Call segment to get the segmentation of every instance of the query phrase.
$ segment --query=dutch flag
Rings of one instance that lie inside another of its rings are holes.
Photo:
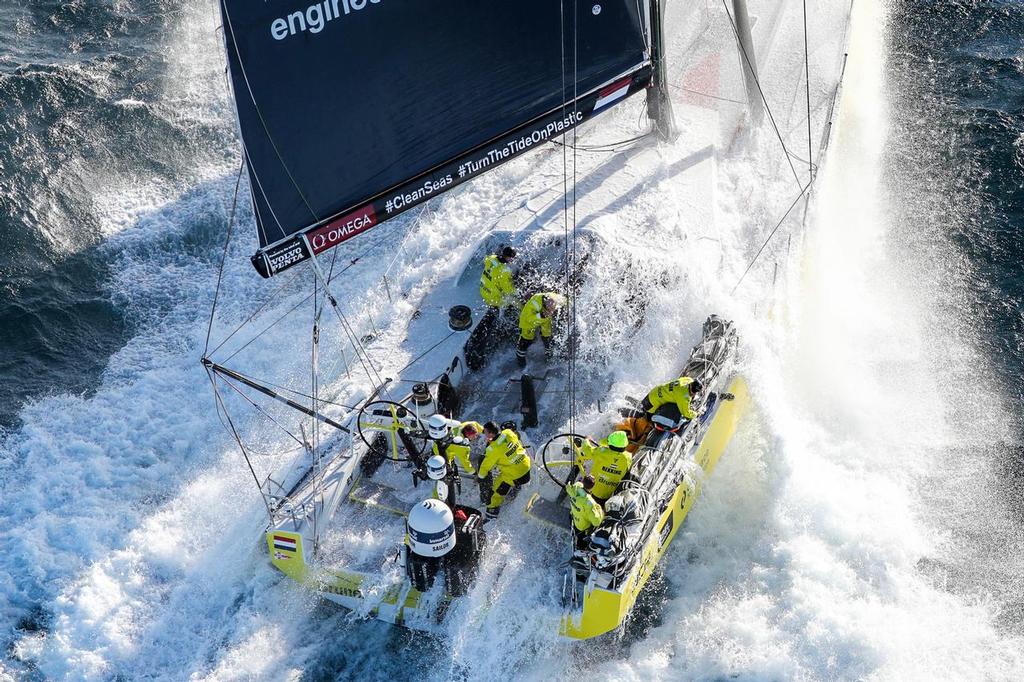
[[[598,94],[598,98],[594,106],[594,112],[613,103],[626,96],[628,92],[632,79],[628,77],[602,89]]]
[[[294,539],[274,534],[273,539],[274,548],[280,550],[289,551],[293,552],[297,551],[297,541]]]

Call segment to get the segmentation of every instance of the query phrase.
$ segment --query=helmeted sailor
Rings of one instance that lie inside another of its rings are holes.
[[[455,479],[457,475],[450,473],[444,457],[440,455],[434,455],[427,459],[426,467],[428,478],[434,482],[434,487],[432,497],[442,501],[454,512],[456,508],[456,491],[457,483]]]
[[[645,412],[639,412],[635,410],[624,410],[622,421],[616,423],[614,428],[625,432],[628,440],[627,451],[631,453],[635,453],[642,443],[643,439],[651,425],[651,424]]]
[[[525,367],[527,350],[536,338],[536,334],[539,329],[545,349],[547,358],[551,356],[552,319],[558,310],[564,307],[566,303],[566,296],[553,292],[541,292],[533,295],[524,306],[520,314],[519,324],[520,328],[520,337],[516,351],[517,361],[520,367]]]
[[[463,472],[471,475],[476,473],[470,458],[471,441],[478,437],[483,430],[482,425],[474,421],[461,422],[449,419],[440,414],[434,414],[427,420],[428,434],[432,441],[432,450],[434,455],[442,455],[450,467],[456,461]]]
[[[691,420],[695,418],[696,414],[692,408],[691,401],[702,391],[702,385],[700,381],[694,378],[683,376],[673,381],[654,387],[640,404],[640,409],[649,415],[652,421],[660,423],[656,413],[662,406],[672,404],[676,406],[682,419]],[[672,425],[660,424],[665,427],[671,427]]]
[[[628,472],[632,462],[632,454],[628,451],[629,441],[626,431],[616,430],[599,443],[590,438],[581,441],[577,447],[576,463],[582,469],[586,463],[590,462],[589,473],[596,479],[592,492],[593,497],[603,504],[607,499],[613,495],[620,481]]]
[[[516,302],[517,294],[511,270],[509,264],[517,257],[517,252],[512,246],[502,245],[496,253],[485,257],[480,283],[480,295],[484,302],[493,308],[501,309]]]
[[[491,494],[487,503],[486,515],[490,518],[496,517],[506,497],[515,489],[529,482],[531,461],[517,434],[510,428],[501,429],[495,422],[487,422],[483,428],[485,436],[489,443],[478,471],[479,480],[484,481],[491,472],[495,472],[491,485]]]
[[[587,535],[601,524],[604,514],[600,503],[595,500],[591,493],[595,485],[595,480],[593,476],[587,475],[580,480],[566,485],[565,490],[569,501],[574,533],[574,548],[581,549]]]

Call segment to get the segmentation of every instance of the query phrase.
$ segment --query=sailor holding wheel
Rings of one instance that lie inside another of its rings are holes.
[[[585,439],[576,439],[573,444],[576,452],[576,466],[584,472],[586,463],[590,463],[589,471],[594,480],[592,495],[602,506],[607,499],[613,495],[620,481],[628,472],[632,462],[632,454],[628,451],[629,441],[626,431],[618,430],[613,432],[604,440],[599,443],[590,438]]]

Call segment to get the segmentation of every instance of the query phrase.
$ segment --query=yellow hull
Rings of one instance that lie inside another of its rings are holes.
[[[629,614],[639,594],[685,519],[700,492],[700,483],[687,477],[676,489],[672,501],[660,518],[638,561],[621,586],[616,589],[601,588],[590,581],[584,589],[582,608],[563,617],[560,628],[561,635],[577,639],[587,639],[607,633],[619,627]],[[719,402],[715,414],[694,455],[695,461],[703,469],[705,477],[710,475],[735,432],[739,420],[746,411],[750,399],[744,379],[736,376],[727,390],[736,396],[734,400]]]

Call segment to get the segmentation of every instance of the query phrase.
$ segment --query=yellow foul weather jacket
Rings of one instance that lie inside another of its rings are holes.
[[[591,492],[593,496],[599,499],[606,500],[613,495],[618,484],[629,470],[632,460],[632,455],[628,450],[617,452],[609,447],[606,440],[602,440],[598,445],[588,440],[584,440],[577,450],[576,464],[582,468],[587,461],[591,462],[590,473],[595,479],[595,484]]]
[[[535,338],[537,329],[540,329],[542,337],[550,338],[552,334],[551,323],[551,317],[543,317],[543,302],[545,297],[555,300],[557,307],[562,307],[566,300],[564,296],[551,292],[544,292],[533,295],[524,306],[520,314],[519,326],[522,337],[532,342]]]
[[[463,436],[463,428],[472,427],[478,434],[484,431],[482,425],[474,421],[466,421],[451,429],[451,437],[440,442],[434,441],[432,445],[433,454],[444,456],[450,468],[456,460],[461,470],[472,475],[476,473],[470,458],[471,448],[469,440]]]
[[[674,381],[653,388],[647,396],[647,400],[651,405],[647,413],[653,414],[664,404],[673,403],[678,406],[681,416],[689,420],[693,419],[696,415],[691,406],[691,396],[689,387],[694,379],[687,377],[682,377]]]
[[[531,461],[515,432],[509,429],[504,429],[488,446],[478,472],[479,478],[485,478],[497,466],[497,480],[506,480],[510,482],[523,476],[530,471]]]
[[[585,532],[597,527],[602,522],[604,515],[602,508],[584,488],[582,484],[577,481],[566,486],[565,490],[571,506],[571,513],[574,527],[581,532]]]
[[[480,282],[480,295],[486,304],[493,307],[503,307],[515,301],[516,292],[511,272],[506,264],[500,261],[497,255],[493,254],[486,256]]]

